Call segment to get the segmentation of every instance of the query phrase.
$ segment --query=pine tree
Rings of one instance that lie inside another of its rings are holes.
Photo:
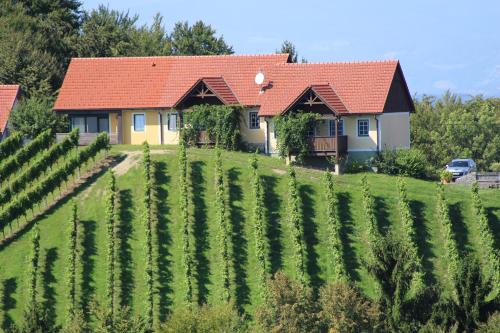
[[[78,251],[77,247],[78,231],[78,221],[77,206],[74,200],[71,205],[71,214],[69,222],[69,229],[68,227],[69,235],[69,242],[68,249],[69,251],[67,267],[68,273],[68,279],[67,283],[68,287],[68,296],[69,300],[68,313],[68,320],[71,321],[74,315],[77,308],[76,293],[76,279],[77,261]]]
[[[223,291],[222,298],[226,302],[230,300],[231,296],[230,261],[229,244],[231,240],[227,218],[225,196],[226,198],[226,194],[223,173],[221,155],[221,151],[217,147],[216,152],[215,186],[216,197],[215,201],[217,210],[217,218],[219,226],[219,242],[221,258],[222,268]]]
[[[267,294],[266,289],[267,280],[270,274],[267,262],[268,254],[267,241],[266,234],[267,226],[265,218],[265,207],[263,201],[263,192],[261,179],[258,170],[257,151],[251,159],[253,190],[254,203],[253,208],[253,215],[252,213],[255,239],[255,245],[257,258],[259,265],[259,269],[258,273],[261,290],[261,294],[264,299]]]
[[[302,226],[303,219],[300,199],[298,193],[298,189],[294,167],[290,166],[289,171],[289,178],[288,209],[289,215],[288,217],[289,225],[291,229],[292,238],[292,242],[294,246],[294,258],[296,271],[300,282],[304,285],[308,285],[308,277],[306,269],[305,246],[304,239],[303,224]]]
[[[340,231],[341,225],[338,213],[338,204],[333,182],[333,178],[331,172],[327,170],[325,173],[325,196],[327,207],[327,222],[329,230],[329,244],[331,255],[331,266],[333,269],[333,277],[335,281],[347,278],[346,276],[345,264],[343,258],[343,249]]]

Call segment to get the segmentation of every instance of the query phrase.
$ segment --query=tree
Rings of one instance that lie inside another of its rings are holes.
[[[80,36],[76,45],[76,50],[79,57],[101,57],[124,56],[135,54],[135,47],[133,37],[135,30],[135,25],[138,19],[138,15],[130,16],[128,12],[121,12],[116,10],[112,10],[102,4],[98,8],[84,13]]]
[[[47,129],[51,129],[57,132],[66,132],[69,127],[66,116],[56,115],[52,110],[53,101],[47,98],[43,98],[33,97],[19,102],[11,113],[9,120],[9,127],[11,131],[17,131],[29,138],[33,138]]]
[[[73,52],[73,44],[80,26],[80,2],[76,0],[55,0],[17,1],[1,0],[0,5],[0,82],[7,83],[19,83],[25,93],[29,96],[41,96],[52,95],[62,82],[66,67]]]
[[[462,258],[458,267],[458,273],[454,283],[455,294],[450,298],[443,298],[434,308],[432,321],[447,329],[451,327],[455,327],[457,332],[471,332],[475,330],[479,323],[486,321],[491,314],[500,307],[500,300],[498,296],[492,300],[490,296],[493,290],[493,287],[488,280],[484,279],[479,263],[472,255],[468,254]]]
[[[234,52],[232,47],[226,43],[223,37],[216,37],[216,31],[211,26],[206,24],[202,21],[197,21],[194,25],[190,26],[187,22],[177,22],[175,25],[170,37],[172,48],[172,54],[177,55],[216,55],[233,54]]]
[[[132,38],[135,45],[133,55],[142,56],[156,56],[171,55],[171,46],[168,32],[166,30],[163,23],[163,18],[158,12],[154,17],[151,26],[144,25],[132,31]]]
[[[314,301],[312,290],[302,284],[289,279],[283,272],[277,272],[273,279],[269,279],[267,287],[269,294],[264,304],[258,307],[255,314],[255,320],[257,325],[265,332],[278,332],[282,333],[291,332],[315,332],[319,331],[320,321],[318,314],[319,310],[317,302]]]
[[[431,307],[437,298],[432,289],[427,289],[414,296],[411,292],[412,278],[419,268],[408,249],[394,234],[390,233],[388,235],[379,239],[373,246],[373,256],[371,260],[362,259],[366,268],[376,281],[380,291],[380,299],[379,303],[382,311],[385,328],[389,331],[415,331],[429,319],[431,315]]]
[[[363,296],[359,290],[345,281],[337,281],[321,288],[320,290],[318,302],[321,308],[319,315],[322,321],[329,330],[329,332],[337,332],[341,333],[356,332],[370,332],[375,330],[379,324],[381,313],[378,305]]]

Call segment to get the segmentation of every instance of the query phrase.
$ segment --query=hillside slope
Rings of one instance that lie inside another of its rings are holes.
[[[250,153],[223,152],[223,161],[229,186],[229,214],[234,230],[233,262],[236,282],[237,303],[250,313],[260,301],[257,288],[258,278],[252,273],[257,271],[253,227],[250,221],[252,203],[251,176],[249,166]],[[184,286],[182,260],[182,239],[178,192],[178,169],[176,146],[156,151],[154,146],[152,157],[159,162],[160,207],[161,217],[158,231],[161,243],[158,261],[160,280],[158,284],[161,308],[166,312],[183,304]],[[197,254],[201,268],[198,279],[201,298],[211,303],[220,302],[221,276],[218,248],[214,180],[214,150],[190,149],[188,153],[191,172]],[[120,165],[117,180],[121,201],[121,216],[125,224],[123,244],[120,255],[123,265],[122,283],[129,303],[138,314],[144,310],[145,281],[144,243],[145,231],[141,222],[143,186],[141,169],[139,165],[140,153],[136,153]],[[83,229],[84,261],[80,272],[84,279],[79,282],[79,292],[84,306],[94,297],[101,300],[105,293],[106,255],[106,228],[104,224],[104,195],[108,176],[104,173],[86,188],[70,196],[76,200]],[[66,284],[67,232],[70,213],[70,202],[65,199],[40,220],[43,284],[40,290],[48,309],[57,316],[57,322],[63,322],[66,305]],[[323,175],[320,171],[298,168],[297,174],[303,206],[305,235],[308,252],[308,269],[314,285],[318,286],[329,281],[330,276]],[[291,234],[286,222],[287,210],[287,182],[286,167],[279,159],[259,157],[260,172],[263,177],[267,220],[270,225],[269,237],[273,270],[282,269],[293,277]],[[374,284],[362,266],[361,260],[364,250],[361,234],[364,226],[360,189],[361,174],[335,177],[345,250],[350,276],[369,296],[375,296]],[[445,282],[446,263],[440,229],[434,218],[436,190],[432,182],[408,179],[408,194],[413,212],[417,220],[419,245],[429,279]],[[20,318],[25,301],[26,267],[31,233],[27,233],[0,251],[0,280],[7,280],[4,306],[12,320]],[[446,192],[460,250],[471,250],[478,253],[478,231],[471,213],[470,191],[467,187],[447,186]],[[389,227],[399,231],[400,223],[398,207],[396,178],[383,175],[369,174],[368,179],[375,199],[379,225],[385,232]],[[498,241],[500,213],[500,191],[484,190],[481,195]],[[112,151],[137,149],[125,146],[115,146]]]

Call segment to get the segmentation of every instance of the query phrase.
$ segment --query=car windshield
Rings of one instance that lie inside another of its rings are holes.
[[[452,167],[468,167],[468,162],[466,161],[452,161],[450,165]]]

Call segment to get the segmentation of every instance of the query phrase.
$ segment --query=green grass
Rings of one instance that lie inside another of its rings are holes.
[[[230,214],[235,233],[234,261],[237,285],[237,302],[250,314],[259,302],[257,268],[251,219],[252,194],[249,161],[250,155],[245,153],[223,152],[223,161],[230,189]],[[178,192],[178,171],[176,147],[162,147],[168,151],[162,154],[152,154],[152,158],[160,162],[160,235],[161,245],[159,261],[160,273],[159,293],[162,307],[167,312],[183,305],[184,287],[182,261],[182,239]],[[214,173],[214,150],[189,149],[188,156],[191,166],[194,208],[197,255],[202,273],[198,276],[200,297],[210,303],[220,303],[221,284],[215,204]],[[136,165],[124,175],[117,178],[122,204],[121,215],[126,225],[125,231],[126,241],[121,253],[124,267],[123,277],[126,299],[137,314],[144,311],[145,282],[144,229],[141,219],[143,185],[140,165]],[[72,196],[77,202],[84,231],[86,259],[81,272],[84,276],[79,291],[85,303],[93,297],[101,300],[105,292],[106,250],[106,231],[104,221],[104,195],[108,176],[104,174]],[[46,284],[39,289],[50,311],[57,315],[57,322],[62,323],[67,304],[66,289],[67,228],[71,205],[67,199],[40,220],[42,268]],[[327,242],[326,207],[323,192],[323,175],[320,171],[298,168],[297,175],[303,204],[305,237],[308,245],[309,270],[314,285],[319,286],[330,280],[329,256]],[[286,201],[287,185],[286,166],[278,159],[260,156],[259,163],[265,186],[265,201],[270,232],[273,270],[282,269],[290,276],[294,277],[289,227],[286,222]],[[364,224],[360,188],[361,174],[335,177],[335,185],[339,195],[341,220],[344,226],[342,232],[350,276],[368,295],[375,297],[374,283],[362,266],[361,259],[365,251],[363,243]],[[414,214],[417,218],[419,245],[429,279],[436,281],[446,281],[446,265],[440,229],[435,219],[435,183],[408,178],[408,194]],[[26,279],[26,263],[30,250],[30,231],[0,251],[0,280],[8,279],[6,305],[10,319],[19,320],[25,301]],[[469,187],[446,186],[446,195],[450,205],[460,249],[482,253],[478,245],[478,231],[473,218]],[[372,192],[376,199],[379,224],[383,231],[392,228],[399,231],[400,225],[397,198],[396,178],[384,175],[368,174]],[[481,195],[492,224],[498,226],[500,218],[500,194],[498,190],[482,190]],[[114,146],[114,152],[141,148],[136,146]]]

